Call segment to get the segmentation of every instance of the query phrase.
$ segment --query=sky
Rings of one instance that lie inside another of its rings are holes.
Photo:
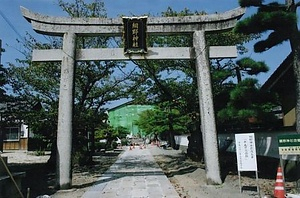
[[[58,5],[57,0],[0,0],[0,38],[2,41],[2,46],[5,50],[1,57],[1,61],[4,66],[8,65],[8,62],[14,62],[16,58],[22,58],[22,45],[17,40],[22,40],[27,31],[37,39],[43,39],[43,36],[38,34],[33,31],[30,23],[23,18],[20,9],[20,5],[34,12],[52,16],[66,16],[66,12],[65,14]],[[109,18],[115,18],[121,15],[130,16],[139,16],[148,13],[152,15],[158,16],[169,7],[176,11],[180,11],[186,8],[192,11],[204,11],[210,14],[217,12],[219,13],[227,11],[238,7],[238,0],[103,0]],[[249,52],[244,56],[248,56],[258,61],[265,61],[270,68],[268,73],[259,75],[258,77],[260,84],[263,84],[286,57],[290,52],[289,44],[286,42],[281,46],[271,49],[266,52],[258,54],[253,52],[252,47],[253,43],[248,44]],[[251,15],[255,10],[247,9],[244,17]],[[279,0],[280,4],[285,2],[283,0]],[[86,0],[86,2],[91,2],[91,0]],[[266,3],[271,1],[265,0]]]

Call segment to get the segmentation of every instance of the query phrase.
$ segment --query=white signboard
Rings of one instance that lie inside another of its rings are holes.
[[[245,134],[235,134],[236,151],[238,167],[238,171],[257,171],[257,162],[256,155],[255,138],[254,133],[249,133]]]

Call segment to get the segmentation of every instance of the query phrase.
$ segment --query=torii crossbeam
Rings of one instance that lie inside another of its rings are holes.
[[[205,33],[232,29],[245,12],[244,8],[237,8],[220,14],[200,15],[177,17],[148,17],[147,24],[147,34],[152,35],[189,34],[193,36],[193,47],[187,48],[150,48],[147,54],[141,55],[126,56],[122,53],[122,49],[76,49],[76,36],[95,36],[100,35],[121,36],[123,29],[122,18],[80,18],[58,17],[47,16],[32,12],[21,6],[22,15],[32,24],[33,29],[37,32],[46,35],[63,37],[63,48],[54,50],[34,50],[33,55],[33,61],[62,61],[61,72],[58,120],[57,142],[58,152],[57,183],[60,189],[67,189],[71,187],[71,160],[72,138],[72,114],[74,77],[74,71],[75,61],[84,60],[110,60],[149,59],[196,59],[197,80],[201,119],[201,128],[203,137],[207,182],[209,184],[222,184],[219,165],[217,136],[212,96],[211,81],[208,57],[214,58],[221,57],[226,58],[237,57],[236,48],[231,46],[223,46],[206,48]]]

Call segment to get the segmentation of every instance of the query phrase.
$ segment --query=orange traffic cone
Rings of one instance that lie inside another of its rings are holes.
[[[285,198],[285,190],[283,176],[282,168],[279,165],[277,172],[276,180],[275,185],[274,194],[274,198]]]

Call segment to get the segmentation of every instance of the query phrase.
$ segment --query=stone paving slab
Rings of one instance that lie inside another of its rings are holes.
[[[102,175],[98,181],[85,192],[82,198],[152,198],[160,198],[164,197],[169,198],[179,198],[178,194],[166,176],[158,165],[155,161],[149,150],[150,148],[144,149],[136,148],[131,150],[127,148],[121,155],[117,161]]]

